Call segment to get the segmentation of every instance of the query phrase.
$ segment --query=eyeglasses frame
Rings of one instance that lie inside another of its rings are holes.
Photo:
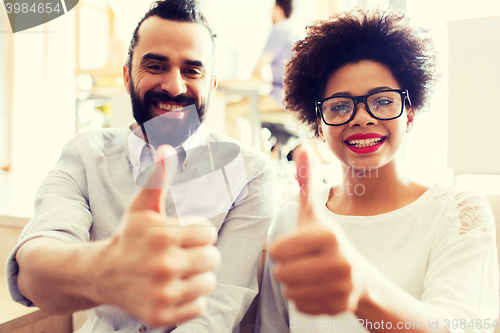
[[[332,96],[322,99],[315,101],[315,105],[316,113],[317,117],[321,118],[326,125],[331,126],[339,126],[344,125],[350,122],[355,116],[357,112],[357,107],[359,103],[364,103],[366,110],[374,119],[381,120],[392,120],[398,118],[403,114],[405,105],[405,100],[409,101],[408,102],[409,106],[411,106],[411,102],[408,90],[404,89],[387,89],[383,90],[377,91],[366,95],[359,96],[339,95]],[[396,92],[400,93],[402,105],[400,114],[398,116],[390,118],[380,118],[375,116],[371,111],[367,103],[367,99],[371,96],[378,93],[382,93],[383,92]],[[348,98],[354,101],[354,110],[351,116],[348,120],[343,123],[339,124],[333,124],[327,123],[325,119],[323,114],[322,109],[323,102],[333,98]]]

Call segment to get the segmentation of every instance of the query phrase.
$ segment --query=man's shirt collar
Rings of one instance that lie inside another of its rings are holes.
[[[156,150],[152,145],[148,145],[144,139],[137,136],[132,128],[133,125],[130,126],[131,132],[128,138],[128,149],[130,161],[135,180],[137,176],[153,163],[155,162]],[[176,148],[178,159],[178,166],[181,172],[188,168],[192,161],[198,156],[202,149],[193,149],[199,147],[206,147],[206,130],[203,124],[201,124],[197,131],[192,135],[181,145]]]

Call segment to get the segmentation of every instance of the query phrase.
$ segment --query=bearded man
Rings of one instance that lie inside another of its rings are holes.
[[[136,123],[125,129],[107,129],[76,135],[65,147],[59,161],[43,182],[36,197],[34,218],[27,225],[7,262],[7,277],[11,294],[14,300],[27,306],[36,306],[50,314],[64,314],[89,308],[89,317],[79,332],[237,332],[241,320],[258,291],[256,265],[265,242],[274,207],[272,196],[273,174],[269,162],[258,152],[241,147],[223,135],[210,133],[202,125],[209,101],[218,84],[214,72],[215,37],[194,0],[164,0],[155,2],[137,26],[130,44],[128,60],[124,68],[125,87],[130,94]]]

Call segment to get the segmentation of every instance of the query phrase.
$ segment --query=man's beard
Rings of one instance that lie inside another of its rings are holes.
[[[132,79],[130,77],[130,93],[134,118],[142,129],[143,134],[147,137],[147,141],[155,147],[166,144],[176,147],[182,145],[191,135],[197,131],[203,120],[207,106],[206,102],[198,105],[196,98],[180,95],[173,97],[166,91],[149,91],[145,93],[143,101],[135,91]],[[152,108],[153,104],[164,103],[173,102],[179,105],[184,105],[185,107],[179,110],[169,111],[161,115],[155,115]],[[173,117],[167,113],[178,113],[179,117]]]

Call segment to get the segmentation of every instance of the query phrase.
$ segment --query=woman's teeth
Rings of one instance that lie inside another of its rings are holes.
[[[356,140],[347,141],[347,144],[351,146],[355,146],[360,148],[367,147],[375,145],[379,143],[384,139],[382,138],[374,138],[370,139]]]

